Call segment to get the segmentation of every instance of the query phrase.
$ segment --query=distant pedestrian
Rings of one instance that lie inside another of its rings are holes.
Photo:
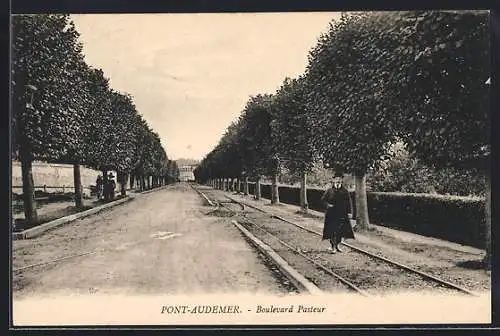
[[[326,209],[323,233],[322,239],[330,241],[332,253],[343,251],[338,247],[343,238],[354,239],[354,233],[351,226],[350,221],[353,212],[351,201],[348,190],[342,185],[343,174],[339,173],[335,173],[333,180],[332,187],[327,190],[323,195],[321,199],[326,203]]]
[[[103,197],[103,179],[101,175],[99,174],[96,181],[96,186],[97,200],[101,200]]]
[[[114,200],[115,196],[116,183],[114,180],[114,175],[111,173],[109,173],[108,178],[108,194],[109,200]]]

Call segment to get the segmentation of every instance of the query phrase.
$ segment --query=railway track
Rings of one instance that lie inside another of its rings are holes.
[[[242,213],[241,209],[251,209],[266,215],[273,219],[277,219],[281,224],[310,234],[316,240],[323,235],[319,232],[270,213],[258,207],[237,200],[224,194],[224,200],[216,199],[214,194],[210,196],[215,200],[214,204],[219,208],[223,207],[234,216],[241,216],[240,224],[265,240],[274,241],[273,247],[283,246],[287,250],[305,259],[316,267],[347,286],[352,290],[364,295],[369,295],[368,293],[372,288],[383,287],[384,277],[395,277],[394,269],[398,269],[399,275],[403,270],[408,281],[401,281],[410,288],[427,289],[430,285],[435,289],[456,292],[472,296],[478,296],[472,291],[430,274],[421,271],[401,263],[365,250],[354,245],[342,242],[343,246],[356,253],[360,256],[352,260],[353,266],[361,268],[366,265],[365,269],[370,271],[357,274],[337,265],[345,261],[344,257],[333,259],[336,257],[322,250],[308,250],[301,247],[301,241],[293,238],[293,231],[288,235],[282,233],[290,230],[278,225],[276,220],[272,225],[260,225],[255,223],[263,220],[247,211]],[[367,276],[372,270],[377,270],[375,276]],[[193,187],[201,195],[208,198],[203,192]],[[209,188],[209,193],[213,194]],[[234,209],[237,205],[239,209]],[[390,281],[385,283],[390,285]],[[377,288],[383,290],[385,288]]]

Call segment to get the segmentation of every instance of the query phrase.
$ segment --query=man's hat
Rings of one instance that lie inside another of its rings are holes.
[[[335,172],[333,178],[340,177],[344,177],[344,174],[341,172]]]

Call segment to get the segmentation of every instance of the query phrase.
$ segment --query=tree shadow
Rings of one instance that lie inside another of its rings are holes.
[[[476,259],[474,260],[461,261],[454,263],[457,265],[456,266],[467,269],[476,270],[489,269],[489,264],[485,263],[482,259]]]

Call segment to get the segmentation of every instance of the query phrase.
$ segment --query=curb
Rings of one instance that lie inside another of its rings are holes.
[[[101,211],[106,209],[111,208],[120,204],[128,202],[134,199],[134,196],[128,196],[124,198],[107,204],[74,214],[54,220],[26,230],[20,232],[16,232],[12,233],[12,240],[20,240],[25,239],[34,238],[52,229],[74,221],[78,219],[86,217],[97,213]]]
[[[208,198],[206,195],[191,185],[192,188],[200,195],[201,195],[210,206],[215,206],[215,204],[209,199]]]
[[[233,220],[232,223],[248,238],[249,238],[258,249],[275,263],[283,274],[298,288],[300,292],[307,292],[310,294],[317,295],[324,294],[318,287],[308,280],[290,265],[266,244],[256,237],[242,226],[238,222]]]

